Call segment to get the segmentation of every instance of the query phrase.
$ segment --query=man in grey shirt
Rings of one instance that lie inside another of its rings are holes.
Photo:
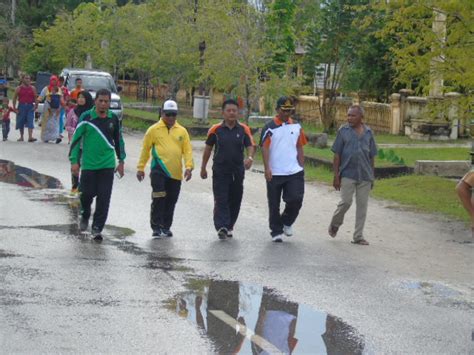
[[[363,114],[363,109],[359,106],[352,106],[348,109],[347,118],[348,123],[342,126],[339,130],[332,147],[334,154],[333,166],[334,174],[333,186],[337,190],[341,192],[341,199],[333,215],[328,232],[331,237],[335,237],[338,231],[339,227],[343,224],[344,216],[350,207],[352,203],[354,192],[356,199],[356,215],[355,230],[353,236],[353,243],[361,245],[370,245],[364,238],[363,231],[367,213],[368,199],[370,191],[373,185],[374,177],[374,159],[377,154],[377,150],[374,138],[371,129],[362,122]]]

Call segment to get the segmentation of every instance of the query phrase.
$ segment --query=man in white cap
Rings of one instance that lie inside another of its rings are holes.
[[[171,237],[174,236],[170,229],[173,221],[174,209],[180,193],[181,181],[183,177],[188,182],[191,178],[194,165],[192,154],[192,148],[187,130],[176,121],[178,106],[174,100],[168,100],[164,102],[161,119],[149,128],[145,134],[140,158],[137,167],[137,179],[141,182],[145,177],[144,169],[151,155],[151,170],[150,174],[152,189],[152,198],[150,222],[154,238]],[[183,175],[183,159],[185,168]]]

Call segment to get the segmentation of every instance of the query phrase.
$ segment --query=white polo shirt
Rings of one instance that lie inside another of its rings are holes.
[[[276,116],[273,121],[272,121],[265,126],[262,132],[261,145],[269,148],[269,164],[273,176],[284,176],[296,174],[304,169],[298,162],[297,155],[297,147],[305,145],[307,142],[304,132],[300,124],[294,122],[290,117],[287,122],[283,122]]]

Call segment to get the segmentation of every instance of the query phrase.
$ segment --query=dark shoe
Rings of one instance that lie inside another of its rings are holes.
[[[223,240],[227,238],[228,234],[228,230],[225,228],[223,227],[219,229],[217,234],[218,234],[219,239]]]
[[[27,142],[34,142],[38,140],[36,138],[32,138],[27,140],[29,141]]]
[[[368,246],[369,244],[369,242],[362,238],[362,239],[355,240],[350,243],[354,244]]]
[[[173,234],[171,230],[167,229],[162,229],[161,232],[162,230],[162,234],[164,234],[164,236],[169,238],[174,236],[173,235]]]
[[[87,230],[88,229],[89,219],[81,218],[80,220],[79,227],[81,232],[83,232]]]
[[[92,227],[92,229],[91,233],[93,237],[94,240],[99,241],[103,240],[103,238],[101,232],[102,231],[95,227]]]
[[[57,138],[55,142],[57,144],[61,143],[62,139],[61,138]]]
[[[336,237],[339,227],[333,226],[335,225],[330,225],[328,229],[328,233],[332,238]]]

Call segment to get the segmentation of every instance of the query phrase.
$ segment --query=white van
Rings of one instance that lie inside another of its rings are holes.
[[[82,79],[83,88],[91,93],[92,98],[95,99],[95,93],[100,89],[107,89],[112,92],[111,99],[110,110],[116,114],[120,120],[122,120],[123,114],[123,108],[120,96],[118,94],[122,88],[116,86],[113,77],[108,73],[103,71],[88,69],[66,68],[61,71],[60,76],[64,77],[65,81],[65,85],[71,92],[75,87],[75,80],[78,78]]]

